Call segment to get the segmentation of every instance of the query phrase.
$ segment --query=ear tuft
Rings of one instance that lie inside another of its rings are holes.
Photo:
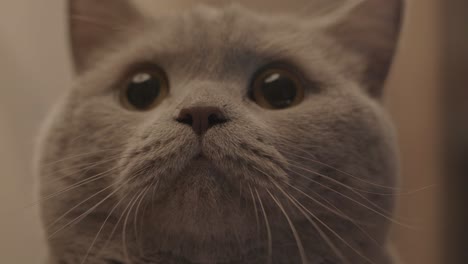
[[[69,19],[71,43],[72,53],[76,71],[81,72],[85,70],[92,64],[92,60],[95,54],[115,41],[123,32],[128,31],[135,22],[141,19],[141,15],[132,5],[129,0],[69,0]]]
[[[331,28],[331,32],[344,48],[351,51],[361,57],[366,64],[362,73],[362,81],[369,90],[370,94],[374,96],[380,96],[386,79],[390,69],[398,42],[403,12],[403,5],[402,0],[365,0],[358,6],[341,21]]]

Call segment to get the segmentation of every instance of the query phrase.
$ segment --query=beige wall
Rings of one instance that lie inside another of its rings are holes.
[[[400,217],[417,220],[420,231],[399,227],[395,228],[398,247],[406,263],[413,264],[423,264],[438,263],[439,246],[436,239],[438,230],[434,227],[437,225],[440,196],[437,191],[440,189],[441,149],[439,137],[440,131],[440,114],[442,78],[441,67],[442,60],[441,47],[441,6],[443,1],[433,0],[410,0],[407,9],[408,14],[396,63],[388,84],[388,103],[389,109],[397,125],[402,156],[402,172],[403,188],[413,190],[425,186],[436,184],[435,188],[412,195],[400,196]]]
[[[0,263],[8,263],[23,264],[40,263],[39,259],[43,258],[44,245],[40,240],[40,230],[36,215],[36,207],[24,208],[33,201],[33,182],[30,164],[31,164],[33,139],[36,135],[38,125],[50,103],[56,98],[59,92],[67,88],[70,77],[67,67],[65,44],[62,35],[64,31],[63,14],[64,0],[1,0],[0,5],[0,187]]]
[[[44,248],[40,240],[41,235],[36,216],[36,207],[23,208],[33,200],[33,182],[30,165],[33,140],[37,133],[37,128],[46,111],[59,94],[68,87],[71,79],[65,36],[64,0],[1,0],[0,5],[0,212],[0,263],[10,263],[21,264],[38,263],[43,253]],[[388,86],[388,105],[396,122],[400,135],[400,144],[403,155],[403,184],[408,190],[436,182],[438,154],[435,138],[437,134],[437,90],[440,78],[439,74],[438,29],[439,24],[437,0],[410,0],[401,49]],[[432,258],[429,253],[435,250],[427,250],[430,245],[427,232],[417,232],[396,227],[396,239],[406,263],[415,264],[430,264]],[[435,205],[438,200],[433,191],[426,191],[416,195],[400,197],[402,201],[400,208],[401,214],[413,218],[434,219]],[[164,1],[153,1],[160,6]],[[298,4],[307,0],[294,0]],[[147,4],[149,0],[137,0]]]

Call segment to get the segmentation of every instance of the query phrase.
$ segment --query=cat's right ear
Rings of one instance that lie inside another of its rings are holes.
[[[69,27],[72,53],[76,72],[79,73],[91,66],[93,59],[98,52],[111,45],[118,40],[118,36],[129,29],[133,24],[141,20],[142,16],[131,3],[131,0],[68,0],[69,14]]]
[[[380,97],[383,92],[384,83],[387,78],[399,41],[404,9],[405,0],[347,0],[347,5],[342,9],[344,13],[338,12],[339,19],[333,20],[334,25],[329,27],[328,31],[341,45],[345,49],[362,58],[354,68],[358,70],[359,79],[373,97]]]

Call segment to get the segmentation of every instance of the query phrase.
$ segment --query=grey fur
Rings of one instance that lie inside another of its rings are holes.
[[[272,236],[272,264],[301,263],[298,247],[286,218],[269,193],[273,194],[284,207],[300,236],[308,264],[345,263],[307,219],[276,186],[273,181],[293,196],[344,240],[339,239],[314,217],[310,216],[331,240],[349,263],[366,263],[366,258],[378,264],[393,263],[387,251],[390,221],[381,214],[391,214],[394,205],[393,196],[374,193],[392,193],[397,183],[397,161],[392,127],[379,101],[380,92],[397,40],[396,34],[399,23],[387,17],[398,17],[396,1],[368,0],[360,11],[367,10],[372,17],[371,5],[391,11],[369,21],[375,31],[357,30],[359,16],[337,18],[337,23],[323,28],[309,19],[287,16],[277,18],[257,14],[237,6],[215,9],[204,7],[176,16],[135,19],[132,11],[131,24],[110,24],[125,29],[123,34],[110,34],[110,39],[93,41],[97,47],[81,46],[79,34],[73,34],[78,76],[76,84],[59,103],[46,126],[41,142],[39,166],[41,196],[46,197],[98,174],[93,180],[41,203],[46,234],[53,235],[49,241],[52,263],[81,263],[87,254],[86,263],[127,263],[127,257],[133,263],[268,263],[267,232],[259,201],[251,199],[256,189],[267,214]],[[308,88],[305,100],[297,106],[283,110],[264,110],[247,97],[251,76],[262,66],[277,61],[290,65],[304,74]],[[159,107],[147,112],[133,112],[121,107],[116,95],[129,66],[141,62],[152,62],[163,68],[170,78],[171,94]],[[209,130],[201,139],[188,127],[174,121],[181,108],[200,105],[219,106],[230,121]],[[105,19],[105,13],[125,10],[100,1],[96,10],[108,10],[93,19]],[[99,203],[90,214],[64,229],[59,229]],[[73,12],[87,16],[88,5],[84,4],[78,9],[71,0]],[[201,149],[211,162],[196,158]],[[315,202],[294,189],[291,185],[315,198]],[[108,216],[108,220],[93,245],[97,233]],[[369,32],[356,39],[353,32]],[[338,209],[340,216],[321,205]],[[127,218],[125,208],[133,209]],[[256,206],[260,222],[257,227]],[[375,42],[375,37],[387,37]],[[123,238],[123,223],[127,230]],[[374,72],[368,67],[379,67]]]

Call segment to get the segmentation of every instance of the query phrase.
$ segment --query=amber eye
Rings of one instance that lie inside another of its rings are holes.
[[[256,75],[252,85],[252,99],[259,105],[268,109],[283,109],[297,105],[304,99],[304,91],[301,79],[294,72],[279,68],[272,67],[263,70]]]
[[[126,83],[124,88],[121,92],[120,98],[123,105],[130,109],[142,111],[149,110],[155,107],[167,96],[169,89],[167,78],[164,72],[158,69],[153,69],[149,70],[145,70],[137,71],[131,75]]]

